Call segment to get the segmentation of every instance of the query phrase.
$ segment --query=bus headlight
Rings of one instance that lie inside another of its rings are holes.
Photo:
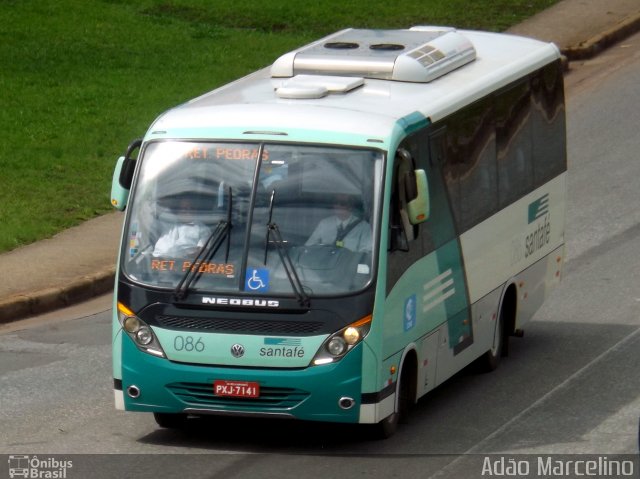
[[[134,333],[139,330],[140,326],[140,322],[137,317],[133,316],[130,316],[125,318],[125,319],[122,323],[123,328],[129,333]]]
[[[312,362],[313,365],[320,365],[335,362],[341,359],[345,354],[359,343],[369,333],[372,316],[369,315],[353,323],[331,335],[322,344]]]
[[[143,326],[135,333],[137,342],[143,345],[147,346],[153,341],[154,337],[149,327]]]
[[[118,301],[117,307],[118,311],[118,319],[123,329],[141,351],[160,357],[166,357],[164,352],[160,344],[149,325],[136,316],[134,312]]]
[[[343,334],[344,340],[347,344],[352,345],[356,344],[360,339],[360,332],[358,328],[352,327],[348,327]]]
[[[344,339],[338,335],[337,336],[333,336],[327,344],[326,348],[329,353],[334,356],[339,356],[343,355],[346,351],[347,345]]]

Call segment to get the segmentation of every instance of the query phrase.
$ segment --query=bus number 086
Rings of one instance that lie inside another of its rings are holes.
[[[200,337],[195,338],[192,336],[176,336],[174,339],[174,349],[177,351],[182,351],[193,352],[191,351],[201,352],[205,350],[205,345]]]

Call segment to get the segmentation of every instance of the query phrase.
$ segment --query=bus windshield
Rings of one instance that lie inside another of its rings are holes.
[[[133,281],[157,288],[175,289],[181,287],[190,273],[193,277],[188,283],[189,293],[244,292],[269,295],[291,295],[300,288],[305,296],[346,294],[366,287],[373,276],[373,256],[381,191],[383,153],[375,150],[302,145],[165,141],[148,143],[140,158],[139,173],[132,199],[126,230],[127,239],[122,256],[123,271]]]

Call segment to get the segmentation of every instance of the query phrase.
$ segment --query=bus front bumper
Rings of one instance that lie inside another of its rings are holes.
[[[306,420],[351,423],[359,423],[361,399],[362,343],[357,346],[338,362],[330,364],[297,369],[238,368],[177,363],[141,352],[127,336],[122,337],[122,379],[115,382],[116,407],[129,411],[172,413],[185,413],[198,415],[211,414],[243,416],[285,417]],[[214,381],[258,383],[260,391],[258,398],[249,398],[219,396],[214,393]]]

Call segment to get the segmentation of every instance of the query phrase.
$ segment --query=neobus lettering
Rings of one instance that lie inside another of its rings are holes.
[[[211,297],[202,297],[202,303],[205,304],[237,306],[260,307],[264,307],[275,308],[279,307],[279,301],[275,300],[268,300],[244,298]]]

